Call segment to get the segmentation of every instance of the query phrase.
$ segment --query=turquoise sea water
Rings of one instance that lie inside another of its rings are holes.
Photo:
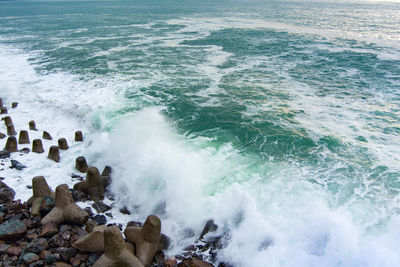
[[[400,2],[264,1],[160,1],[0,1],[0,94],[18,96],[21,101],[37,103],[76,118],[91,129],[91,139],[99,146],[94,149],[92,160],[112,163],[117,172],[112,186],[119,202],[129,206],[140,219],[153,212],[162,217],[166,232],[175,239],[170,255],[194,240],[184,235],[183,229],[190,228],[198,233],[207,219],[213,218],[220,226],[220,232],[230,232],[230,239],[218,255],[217,261],[227,261],[236,266],[395,266],[400,264],[400,166]]]

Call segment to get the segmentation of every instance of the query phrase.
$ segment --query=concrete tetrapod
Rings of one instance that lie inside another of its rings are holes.
[[[88,213],[75,204],[69,189],[65,183],[61,185],[57,186],[55,194],[55,207],[41,220],[41,224],[44,225],[51,223],[58,224],[65,222],[73,223],[81,225],[87,221],[89,217]]]
[[[74,248],[84,252],[104,252],[104,238],[103,234],[105,229],[107,229],[107,225],[101,225],[94,228],[93,231],[76,241],[73,245]]]
[[[97,260],[93,266],[96,267],[143,267],[143,265],[127,247],[118,227],[112,226],[104,230],[104,252],[101,257]]]
[[[21,130],[19,136],[18,143],[21,144],[28,144],[30,143],[29,136],[28,132],[25,130]]]
[[[104,199],[104,182],[97,168],[93,166],[92,166],[87,169],[86,176],[86,181],[79,182],[74,185],[73,187],[76,191],[77,190],[81,191],[87,194],[91,200],[96,202],[100,201]]]
[[[153,215],[149,215],[144,223],[143,227],[127,227],[124,232],[126,239],[131,242],[135,244],[136,248],[136,255],[138,259],[142,262],[145,267],[150,266],[157,251],[158,250],[161,233],[161,220],[157,216]]]
[[[31,214],[34,216],[40,214],[40,207],[42,202],[45,197],[50,197],[54,199],[55,195],[50,188],[47,183],[44,177],[42,176],[37,176],[32,179],[32,186],[33,196],[27,202],[32,204],[31,210]]]

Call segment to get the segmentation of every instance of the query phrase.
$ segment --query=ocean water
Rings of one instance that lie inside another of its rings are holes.
[[[113,221],[143,220],[150,212],[159,215],[163,223],[163,231],[174,240],[167,254],[173,256],[195,240],[207,220],[212,218],[219,225],[218,233],[228,233],[227,242],[217,255],[216,263],[224,261],[237,266],[400,266],[400,1],[272,1],[240,0],[202,1],[184,0],[44,1],[0,1],[0,96],[7,105],[16,100],[20,106],[10,111],[17,129],[25,128],[29,120],[34,119],[40,130],[47,130],[55,137],[66,137],[72,148],[62,153],[60,164],[54,164],[41,155],[11,156],[29,167],[18,173],[3,167],[0,173],[17,191],[17,197],[27,200],[31,192],[26,186],[34,175],[45,175],[51,187],[64,182],[73,185],[74,159],[83,154],[90,163],[101,168],[110,164],[114,170],[111,188],[116,197]],[[73,132],[79,129],[85,133],[84,144],[73,143]],[[132,210],[131,216],[118,214],[118,209],[125,206]],[[56,141],[44,141],[45,150]],[[188,228],[195,232],[195,237],[187,236]],[[31,132],[31,139],[42,134]]]

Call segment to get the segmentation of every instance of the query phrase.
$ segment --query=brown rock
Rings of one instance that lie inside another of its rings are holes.
[[[42,230],[39,236],[42,237],[50,237],[58,233],[58,229],[57,224],[49,222],[49,223],[43,225]]]
[[[31,120],[33,121],[29,121],[29,129],[32,130],[37,131],[35,121]]]
[[[43,145],[41,139],[34,139],[32,145],[32,152],[38,153],[42,153],[44,152]]]
[[[213,267],[213,265],[209,263],[202,260],[197,259],[193,258],[188,258],[190,259],[184,259],[180,264],[179,262],[178,267]]]
[[[59,149],[64,150],[68,150],[69,147],[65,138],[60,138],[58,141],[58,145]]]
[[[46,131],[43,131],[43,133],[42,138],[46,140],[52,140],[52,138],[50,134]]]
[[[53,265],[56,267],[71,267],[71,265],[63,262],[57,262]]]
[[[18,256],[20,255],[22,250],[21,247],[16,246],[13,246],[9,247],[6,251],[7,254],[14,256]]]
[[[43,260],[48,256],[52,254],[49,250],[42,250],[39,255],[39,258]]]
[[[75,141],[78,142],[82,142],[83,140],[83,135],[81,131],[76,131],[75,134]]]
[[[72,196],[68,187],[65,183],[56,187],[55,200],[55,207],[42,219],[41,224],[44,225],[48,223],[52,223],[59,224],[63,222],[68,222],[77,224],[82,225],[88,220],[89,216],[87,213],[74,203]]]
[[[164,267],[177,267],[178,264],[176,259],[174,258],[170,258],[166,259],[163,261]]]
[[[147,217],[147,218],[142,228],[136,227],[127,227],[124,232],[126,239],[136,245],[136,255],[141,262],[142,262],[144,266],[149,266],[153,260],[154,256],[158,250],[161,233],[161,222],[159,218],[155,215],[151,215]]]
[[[73,257],[71,258],[70,258],[69,262],[71,263],[73,267],[77,267],[79,266],[81,262],[80,260]]]
[[[51,146],[49,150],[48,157],[50,159],[56,162],[59,162],[60,161],[60,157],[59,150],[58,146]]]
[[[21,130],[19,136],[19,138],[18,143],[21,144],[29,144],[30,142],[28,132],[25,130]]]

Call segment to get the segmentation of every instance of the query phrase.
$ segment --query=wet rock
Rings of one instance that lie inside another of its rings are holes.
[[[18,170],[22,170],[22,169],[26,168],[26,166],[16,160],[11,160],[11,164],[10,168],[12,169],[14,168]]]
[[[36,125],[35,121],[31,120],[28,124],[29,124],[29,129],[32,130],[37,131]]]
[[[51,237],[56,234],[58,233],[58,228],[56,224],[54,223],[48,223],[43,225],[41,232],[39,236],[42,237]]]
[[[35,240],[34,240],[25,247],[25,250],[28,252],[32,252],[38,254],[43,250],[47,249],[50,246],[45,238],[39,238]]]
[[[111,209],[111,207],[107,205],[102,202],[96,202],[91,206],[99,213],[103,213]]]
[[[63,262],[57,262],[53,265],[56,267],[71,267],[71,265]]]
[[[31,151],[30,150],[29,148],[24,148],[18,151],[22,154],[27,154]]]
[[[104,230],[104,252],[102,256],[95,262],[94,267],[105,267],[124,266],[139,267],[143,267],[142,263],[138,260],[125,243],[120,231],[115,225]]]
[[[198,239],[202,240],[206,234],[208,234],[210,232],[214,232],[216,231],[218,227],[214,222],[213,220],[209,220],[209,222],[208,220],[200,235],[200,238]]]
[[[97,225],[96,222],[90,219],[86,222],[85,226],[85,230],[90,233],[92,232]]]
[[[42,138],[46,140],[52,140],[52,138],[50,134],[46,131],[43,131]]]
[[[0,159],[9,158],[10,156],[10,152],[6,150],[2,150],[1,152],[0,150]]]
[[[76,131],[75,134],[75,141],[78,142],[82,142],[83,140],[83,135],[81,131]]]
[[[130,215],[132,213],[126,208],[128,207],[124,207],[119,210],[122,214]]]
[[[0,114],[8,114],[8,111],[6,107],[0,107]]]
[[[72,190],[72,196],[75,202],[86,202],[88,200],[88,196],[84,193],[78,190]]]
[[[188,258],[190,259],[184,259],[180,264],[179,262],[178,267],[213,267],[213,265],[209,263],[202,260],[197,259],[193,258]]]
[[[22,252],[22,248],[17,246],[13,246],[9,247],[6,251],[7,254],[14,256],[19,256],[21,253]]]
[[[22,238],[25,234],[27,230],[25,223],[19,220],[15,220],[17,221],[9,221],[5,222],[0,225],[0,240],[11,241],[16,240]]]
[[[77,251],[77,250],[73,248],[61,247],[59,248],[57,248],[56,251],[60,256],[61,260],[68,262],[68,260],[72,257],[76,255]]]
[[[12,201],[15,195],[15,191],[11,188],[9,187],[4,183],[0,181],[0,204],[4,204]]]
[[[36,261],[32,263],[29,264],[28,267],[42,267],[44,266],[44,262],[41,260],[37,260],[39,261]]]
[[[25,130],[21,130],[19,136],[19,138],[18,143],[21,144],[29,144],[30,142],[28,132]]]
[[[68,147],[67,140],[65,138],[62,138],[58,139],[58,145],[59,149],[64,150],[68,150],[69,146]]]
[[[91,266],[95,264],[94,263],[100,258],[100,255],[96,253],[90,253],[88,257],[86,263],[87,266]]]
[[[82,156],[76,158],[75,167],[78,170],[83,173],[86,173],[88,168],[87,162],[85,158]]]
[[[87,207],[83,209],[88,213],[90,217],[94,215],[94,214],[91,208],[90,207]]]
[[[56,162],[59,162],[60,161],[60,157],[59,150],[58,146],[51,146],[49,150],[48,157],[50,159]]]
[[[17,132],[16,132],[13,124],[8,124],[7,127],[7,135],[12,136],[18,135],[17,134]]]
[[[63,239],[63,237],[58,234],[55,234],[49,241],[49,246],[52,247],[64,247],[68,246],[69,242]]]
[[[106,213],[104,214],[110,218],[113,218],[112,213],[110,211],[109,213]]]
[[[164,267],[177,267],[178,263],[176,259],[174,258],[170,258],[166,259],[163,261]]]
[[[93,219],[97,224],[98,225],[103,225],[107,223],[107,220],[105,216],[103,215],[99,215],[99,214],[95,216],[94,215]]]
[[[32,152],[38,153],[42,153],[44,152],[43,145],[41,139],[34,139],[32,145]]]
[[[31,263],[39,260],[39,256],[37,254],[29,252],[25,253],[22,257],[22,259],[25,264],[29,264]]]
[[[5,135],[5,134],[0,132],[0,139],[4,139],[7,135]]]
[[[162,233],[161,233],[159,245],[158,249],[159,251],[166,250],[168,249],[171,243],[171,239],[166,235]]]
[[[140,222],[136,221],[131,221],[127,223],[127,227],[141,227],[144,225]]]
[[[75,204],[69,189],[66,184],[62,184],[56,188],[55,199],[55,206],[42,220],[42,225],[53,222],[51,223],[59,224],[64,222],[68,222],[82,225],[88,220],[89,216],[85,211]]]
[[[9,136],[7,140],[6,145],[4,149],[5,150],[11,153],[13,152],[17,152],[18,150],[17,145],[17,141],[15,136]]]
[[[46,255],[45,260],[45,262],[48,264],[53,264],[59,261],[60,259],[60,255],[56,253],[48,255]]]
[[[13,108],[17,108],[18,104],[18,102],[12,102],[11,108],[12,107]]]
[[[73,267],[78,267],[80,264],[81,263],[80,260],[73,257],[71,258],[70,258],[69,262],[71,263]]]
[[[155,215],[151,215],[147,217],[147,218],[142,228],[132,227],[127,227],[124,232],[126,239],[136,245],[136,255],[140,261],[145,266],[149,266],[151,263],[158,249],[161,235],[161,222],[159,218]]]

